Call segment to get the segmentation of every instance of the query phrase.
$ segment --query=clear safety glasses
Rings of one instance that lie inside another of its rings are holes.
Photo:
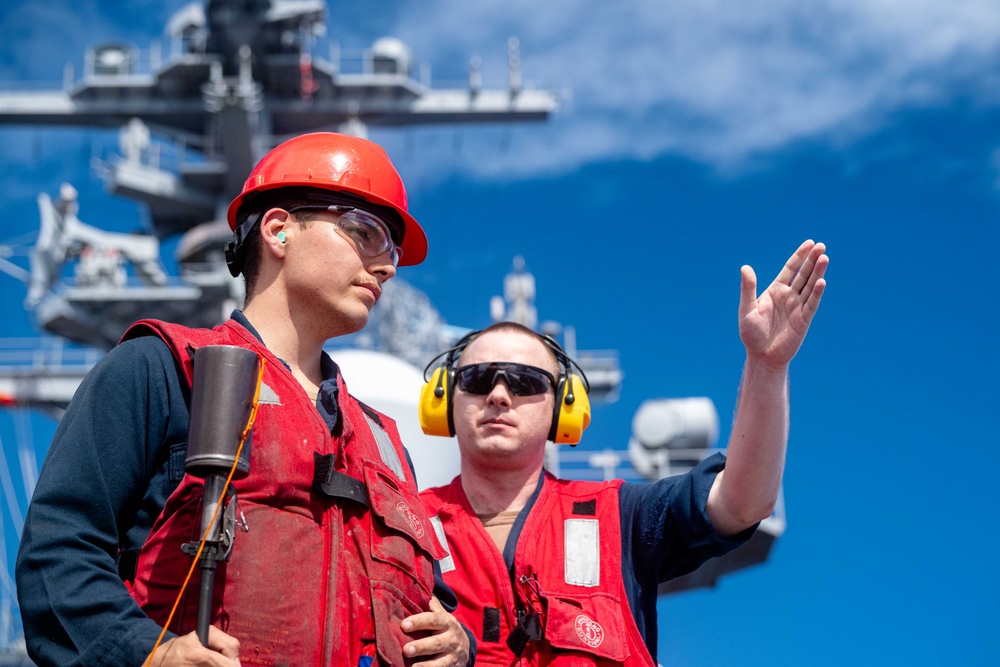
[[[354,244],[363,257],[377,257],[388,252],[393,265],[397,267],[403,250],[393,242],[389,228],[381,219],[370,213],[353,207],[342,205],[323,206],[319,205],[306,205],[289,209],[287,213],[294,214],[300,211],[310,210],[317,211],[323,210],[337,213],[337,219],[328,221],[337,226]]]
[[[455,380],[458,387],[469,394],[480,395],[488,395],[500,379],[504,380],[511,393],[515,396],[531,396],[545,393],[556,384],[552,374],[540,368],[513,362],[489,362],[465,366],[455,370]]]

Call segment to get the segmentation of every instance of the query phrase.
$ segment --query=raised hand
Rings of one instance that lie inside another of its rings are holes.
[[[739,331],[748,355],[774,368],[785,368],[800,348],[818,307],[826,285],[824,277],[829,261],[824,244],[806,240],[795,252],[769,287],[758,297],[756,293],[756,276],[751,266],[742,266],[741,271],[742,284],[739,311]]]

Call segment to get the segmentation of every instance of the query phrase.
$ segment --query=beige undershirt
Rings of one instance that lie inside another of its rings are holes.
[[[484,527],[496,545],[501,554],[503,553],[507,540],[513,525],[519,513],[516,509],[511,511],[504,511],[494,514],[477,514]]]

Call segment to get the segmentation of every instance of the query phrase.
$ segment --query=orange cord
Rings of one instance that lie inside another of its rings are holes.
[[[169,615],[152,650],[144,663],[144,667],[148,667],[161,643],[178,607],[200,558],[212,528],[216,520],[239,462],[239,458],[246,440],[255,421],[259,405],[259,399],[265,361],[264,356],[258,355],[259,363],[258,373],[252,403],[252,408],[238,447],[233,464],[226,479],[223,489],[208,527],[202,537],[197,551],[192,560],[191,565]]]

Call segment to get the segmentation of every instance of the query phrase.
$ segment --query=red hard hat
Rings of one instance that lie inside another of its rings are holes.
[[[228,221],[230,228],[235,230],[238,210],[247,197],[252,194],[274,189],[290,187],[305,187],[354,194],[373,204],[393,209],[402,219],[403,223],[400,265],[415,265],[423,261],[427,252],[427,240],[423,229],[407,211],[407,195],[401,178],[383,148],[371,141],[348,135],[326,132],[319,132],[299,136],[283,142],[264,156],[252,171],[245,183],[241,194],[235,198],[228,208]]]

